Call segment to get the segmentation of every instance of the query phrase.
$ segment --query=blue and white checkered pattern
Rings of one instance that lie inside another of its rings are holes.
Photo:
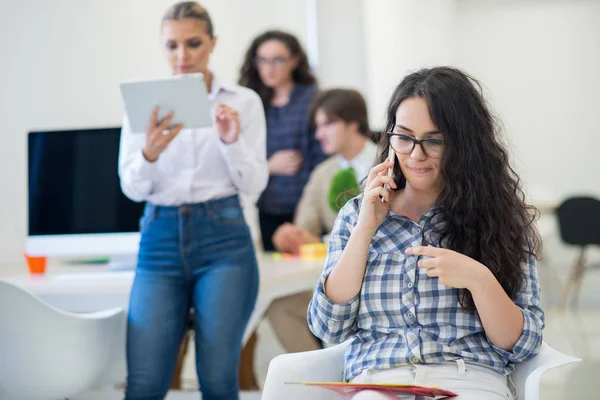
[[[441,228],[444,224],[439,214],[429,220],[434,213],[433,209],[426,212],[417,223],[390,211],[374,237],[369,248],[366,271],[361,292],[347,304],[335,305],[325,296],[324,282],[339,259],[357,221],[361,196],[349,201],[340,211],[331,235],[325,267],[308,310],[308,322],[312,332],[327,343],[340,343],[350,338],[354,339],[346,355],[345,377],[348,381],[366,369],[386,369],[420,363],[431,363],[451,361],[459,358],[491,368],[503,374],[511,374],[514,364],[532,358],[540,349],[545,314],[541,308],[535,261],[533,256],[524,267],[527,284],[515,301],[524,314],[524,331],[511,352],[494,346],[488,339],[477,313],[462,310],[458,302],[458,290],[441,284],[437,278],[427,277],[426,271],[417,267],[418,256],[405,255],[405,249],[415,246],[439,244],[439,236],[430,234],[432,228]]]

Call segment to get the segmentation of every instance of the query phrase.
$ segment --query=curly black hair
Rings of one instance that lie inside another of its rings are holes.
[[[444,138],[444,150],[441,161],[441,176],[445,183],[436,203],[436,214],[431,219],[440,214],[446,223],[440,232],[434,232],[440,237],[440,246],[462,253],[480,262],[489,268],[508,295],[513,301],[526,282],[522,265],[532,257],[536,257],[541,247],[541,241],[534,222],[539,215],[538,209],[526,203],[519,177],[510,164],[508,152],[501,139],[501,125],[491,112],[483,96],[481,86],[477,80],[460,70],[449,67],[436,67],[417,71],[405,77],[395,90],[388,105],[386,126],[389,132],[395,125],[395,116],[400,103],[407,98],[421,98],[426,101],[431,119]],[[384,162],[388,156],[389,136],[384,133],[379,136],[378,164]],[[474,311],[475,307],[471,293],[467,290],[459,290],[459,303],[464,310]],[[399,189],[405,188],[406,180],[397,162],[394,168],[395,181]]]

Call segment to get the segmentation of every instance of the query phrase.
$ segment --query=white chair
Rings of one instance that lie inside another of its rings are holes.
[[[272,360],[269,366],[267,376],[262,395],[262,400],[307,400],[332,400],[337,398],[335,393],[325,389],[298,385],[286,385],[285,382],[313,381],[328,382],[338,382],[342,380],[344,365],[345,353],[350,341],[321,350],[280,355]],[[561,353],[553,349],[545,343],[543,343],[540,353],[534,358],[519,365],[512,374],[512,379],[518,390],[519,394],[518,400],[539,400],[540,379],[543,373],[550,369],[582,360]]]
[[[72,397],[101,383],[115,362],[120,359],[125,335],[126,319],[123,309],[117,308],[91,314],[72,314],[53,308],[19,287],[0,280],[0,400],[57,400]]]

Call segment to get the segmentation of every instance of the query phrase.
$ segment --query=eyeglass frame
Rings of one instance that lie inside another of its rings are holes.
[[[412,154],[417,144],[421,147],[421,150],[427,157],[435,159],[440,159],[443,157],[434,157],[429,155],[425,149],[422,143],[437,141],[441,141],[442,147],[444,143],[443,139],[436,139],[432,138],[418,139],[412,137],[408,135],[391,131],[386,132],[387,136],[388,134],[388,139],[391,147],[393,148],[391,138],[392,136],[405,137],[411,140],[413,145],[412,144],[411,150],[406,153],[400,152],[400,153],[405,155]]]
[[[272,65],[275,67],[281,67],[291,60],[291,57],[280,57],[266,58],[258,57],[258,56],[254,58],[254,63],[257,67],[262,64],[263,65]]]

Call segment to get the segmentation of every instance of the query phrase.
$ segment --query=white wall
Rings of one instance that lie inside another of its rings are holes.
[[[451,0],[419,1],[409,0],[363,0],[364,26],[366,48],[367,94],[371,124],[376,129],[383,129],[387,104],[395,87],[406,74],[423,66],[451,63],[454,61],[454,16],[453,9],[455,1]]]
[[[457,42],[460,46],[457,54],[459,63],[481,79],[493,97],[494,106],[504,121],[517,166],[533,197],[550,200],[577,193],[594,193],[600,196],[600,165],[597,160],[600,149],[600,127],[598,122],[600,83],[600,1],[496,1],[464,0],[457,2],[458,28]]]
[[[117,84],[124,79],[162,75],[168,73],[159,40],[159,27],[161,15],[175,0],[36,0],[32,1],[2,0],[0,4],[0,118],[2,122],[0,154],[0,181],[2,185],[0,200],[0,264],[21,263],[26,227],[27,204],[26,197],[26,137],[28,130],[39,129],[93,127],[119,125],[123,112]],[[212,67],[222,81],[236,81],[242,57],[253,36],[269,28],[282,28],[297,34],[302,41],[306,39],[305,0],[205,0],[200,2],[207,7],[212,16],[219,42],[211,61]]]
[[[451,64],[464,68],[482,81],[489,99],[504,123],[517,168],[535,201],[554,201],[574,193],[594,193],[600,196],[600,166],[596,161],[600,146],[600,134],[598,122],[600,83],[600,1],[565,0],[539,1],[437,0],[425,2],[409,0],[363,0],[368,96],[372,125],[381,126],[384,112],[392,90],[407,72],[432,64]]]
[[[600,2],[577,0],[501,1],[483,0],[316,0],[319,54],[318,73],[323,86],[353,86],[363,91],[367,98],[373,127],[380,128],[392,89],[406,73],[422,66],[446,63],[464,67],[483,82],[490,99],[504,122],[520,173],[539,198],[553,200],[575,192],[592,192],[600,195],[600,168],[595,160],[600,147],[597,118],[600,105],[595,96],[600,90]],[[32,129],[116,125],[121,122],[122,108],[118,92],[118,81],[132,77],[160,75],[167,72],[162,56],[158,26],[161,15],[172,2],[164,0],[36,0],[28,2],[4,0],[0,3],[0,114],[2,125],[0,153],[0,263],[20,262],[26,228],[26,132]],[[242,56],[253,35],[270,27],[281,27],[296,33],[304,43],[307,36],[306,3],[314,0],[204,0],[212,15],[220,41],[212,61],[213,68],[223,80],[235,81]]]
[[[366,71],[365,38],[363,15],[362,0],[317,0],[317,19],[319,63],[316,70],[321,85],[324,89],[331,87],[351,87],[365,94],[367,90]]]

